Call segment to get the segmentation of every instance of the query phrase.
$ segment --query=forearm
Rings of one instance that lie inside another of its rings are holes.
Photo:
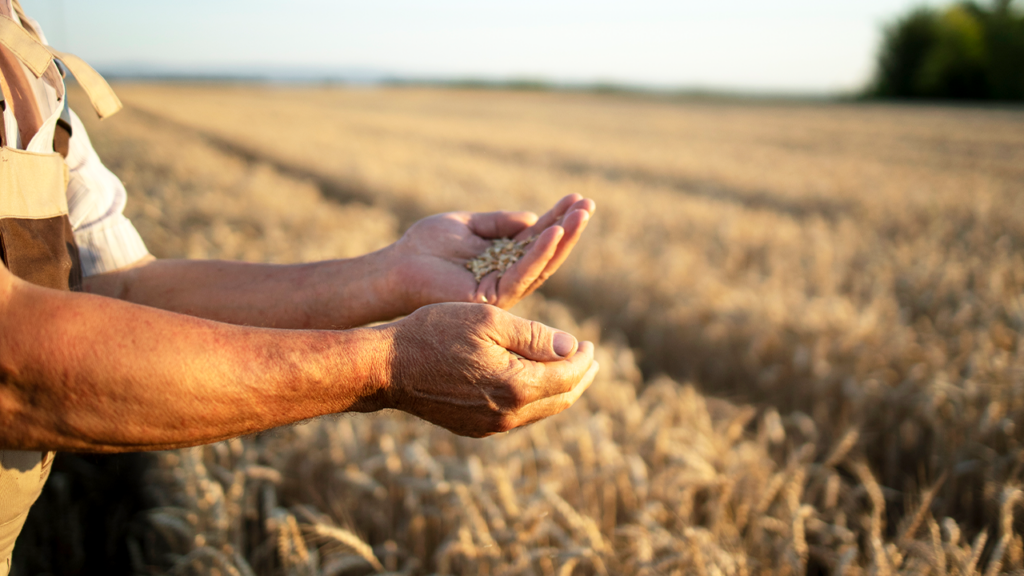
[[[389,350],[380,330],[365,329],[342,332],[290,331],[246,328],[198,319],[91,295],[63,293],[28,285],[0,269],[0,298],[0,448],[108,452],[157,449],[199,444],[241,435],[324,414],[342,412],[357,406],[367,395],[380,386]]]
[[[239,325],[297,329],[342,329],[393,318],[408,312],[393,287],[391,267],[386,249],[356,258],[294,265],[275,265],[222,261],[165,260],[149,261],[127,270],[86,278],[84,287],[86,291],[156,308]]]

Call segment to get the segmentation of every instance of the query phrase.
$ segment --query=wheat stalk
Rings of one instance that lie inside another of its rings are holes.
[[[1000,572],[1007,549],[1013,538],[1013,511],[1015,506],[1024,496],[1020,489],[1010,485],[1004,489],[1002,496],[1000,524],[1000,539],[992,554],[985,576],[994,576]]]
[[[330,539],[343,545],[357,554],[373,567],[376,572],[384,572],[384,567],[375,555],[372,548],[352,532],[341,528],[322,524],[305,525],[303,526],[318,536]]]

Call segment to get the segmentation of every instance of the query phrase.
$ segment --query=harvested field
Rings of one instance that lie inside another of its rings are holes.
[[[991,574],[1024,570],[1018,487],[1024,460],[1024,111],[865,105],[674,102],[613,96],[444,90],[124,85],[117,88],[128,109],[110,121],[89,124],[97,150],[130,189],[129,214],[157,256],[285,262],[356,255],[387,244],[418,217],[450,209],[542,208],[572,191],[594,198],[599,210],[577,252],[543,290],[516,311],[600,342],[600,378],[580,403],[563,415],[506,436],[482,441],[460,439],[400,414],[334,418],[208,447],[161,454],[148,476],[151,504],[131,542],[138,572],[149,573],[365,574],[373,570],[407,574]]]

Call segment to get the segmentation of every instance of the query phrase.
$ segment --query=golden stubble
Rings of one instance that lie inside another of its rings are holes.
[[[371,568],[401,573],[497,574],[799,574],[816,568],[844,574],[1001,573],[1024,569],[1020,535],[1013,530],[1024,404],[1021,337],[1024,321],[1024,114],[1012,111],[866,105],[733,104],[575,95],[396,89],[365,90],[141,85],[117,88],[128,108],[122,117],[89,127],[100,153],[130,188],[129,214],[157,255],[287,262],[359,254],[392,242],[411,218],[445,210],[542,209],[564,194],[578,192],[596,200],[599,209],[576,253],[538,296],[515,311],[598,342],[603,372],[583,400],[563,415],[485,442],[459,439],[401,414],[329,419],[252,438],[166,454],[152,471],[154,503],[147,534],[134,540],[144,564],[198,570],[339,574]],[[323,197],[331,186],[354,190],[364,202],[338,202]],[[639,368],[675,376],[641,379]],[[730,403],[713,395],[756,401]]]

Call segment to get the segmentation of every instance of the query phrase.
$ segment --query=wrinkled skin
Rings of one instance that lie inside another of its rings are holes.
[[[377,392],[356,405],[354,409],[364,411],[392,408],[407,412],[464,436],[482,437],[520,427],[561,412],[572,405],[592,383],[599,366],[593,359],[594,348],[591,342],[573,343],[565,357],[558,355],[553,344],[555,337],[572,338],[566,334],[539,323],[525,320],[491,306],[472,304],[440,304],[422,308],[403,320],[379,328],[390,335],[391,346],[386,383]],[[511,351],[524,357],[519,359]]]
[[[61,406],[35,412],[19,426],[24,438],[9,446],[68,450],[111,451],[165,448],[218,440],[328,413],[398,408],[465,435],[484,436],[534,421],[567,408],[593,380],[592,345],[585,343],[563,360],[553,350],[554,330],[502,313],[534,290],[559,267],[574,246],[595,208],[593,201],[570,194],[541,217],[526,212],[448,213],[420,220],[393,246],[356,258],[284,266],[236,262],[144,259],[136,265],[88,279],[85,294],[51,294],[21,284],[0,269],[0,313],[6,296],[19,301],[7,309],[36,318],[65,306],[61,319],[76,318],[67,327],[87,334],[72,338],[55,329],[60,322],[30,323],[7,314],[13,328],[0,331],[0,359],[10,358],[11,374],[38,375],[20,385]],[[534,238],[525,256],[499,279],[493,272],[478,285],[465,264],[498,237]],[[406,315],[406,319],[379,328],[339,330]],[[61,423],[75,422],[78,428],[55,434],[54,414]],[[52,350],[63,350],[17,359],[11,353]],[[18,334],[6,341],[16,348],[4,351],[4,334]],[[86,406],[83,389],[98,401]],[[113,325],[131,328],[102,333]],[[160,349],[146,349],[137,343],[149,343]],[[154,414],[166,415],[159,426]],[[186,378],[182,367],[192,362]],[[79,345],[69,352],[66,342]]]

